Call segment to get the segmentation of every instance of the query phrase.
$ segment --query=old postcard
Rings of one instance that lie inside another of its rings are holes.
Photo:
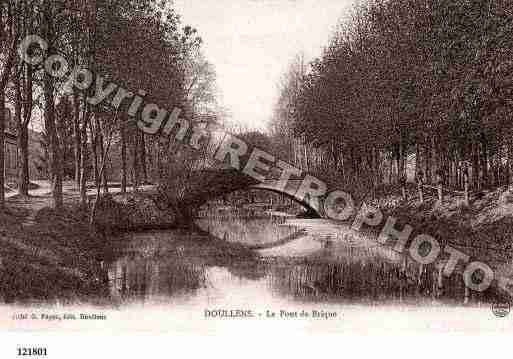
[[[0,203],[0,333],[148,333],[201,336],[230,333],[380,335],[394,333],[483,335],[512,333],[513,257],[513,4],[507,0],[129,0],[4,0],[0,1]],[[50,346],[19,341],[10,348],[12,357],[55,357]]]

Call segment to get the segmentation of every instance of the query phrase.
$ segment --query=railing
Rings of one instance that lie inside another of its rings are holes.
[[[469,207],[469,197],[476,192],[469,191],[468,184],[465,184],[465,190],[461,191],[457,190],[452,190],[445,187],[440,183],[436,186],[423,184],[421,183],[417,183],[420,202],[423,203],[424,201],[424,196],[423,189],[426,189],[436,191],[438,198],[438,203],[441,204],[443,203],[444,193],[448,193],[459,196],[463,196],[464,204]]]

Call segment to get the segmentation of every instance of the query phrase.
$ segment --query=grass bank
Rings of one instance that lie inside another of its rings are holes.
[[[82,300],[87,297],[89,301],[101,301],[107,293],[105,272],[102,268],[102,262],[112,251],[112,243],[101,234],[87,225],[87,214],[70,205],[61,215],[48,208],[40,209],[35,213],[29,209],[12,206],[0,213],[0,295],[5,303],[39,301],[50,302],[55,301],[74,302]]]
[[[481,261],[508,262],[513,259],[513,197],[509,191],[504,189],[495,189],[497,190],[486,191],[471,199],[469,206],[465,206],[460,196],[446,196],[442,204],[437,203],[435,197],[427,197],[424,203],[420,203],[416,197],[412,195],[406,202],[392,196],[383,197],[377,204],[384,214],[386,219],[389,215],[397,218],[396,228],[401,228],[408,223],[414,229],[412,237],[417,234],[424,233],[433,236],[443,245],[450,245],[460,249],[465,249],[465,253]]]

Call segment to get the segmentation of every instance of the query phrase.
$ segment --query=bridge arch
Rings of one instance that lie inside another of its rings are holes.
[[[249,187],[248,190],[254,190],[265,191],[278,194],[290,199],[296,203],[301,205],[307,210],[306,215],[309,217],[320,218],[322,217],[317,210],[310,205],[307,201],[300,200],[292,194],[286,191],[278,190],[275,186],[264,183],[259,184],[255,185]]]
[[[188,207],[189,210],[196,211],[203,205],[209,201],[238,191],[253,190],[266,191],[282,195],[290,199],[307,209],[307,216],[317,218],[321,218],[322,214],[307,201],[302,200],[294,196],[295,191],[290,189],[286,190],[278,188],[277,184],[278,180],[269,180],[264,182],[260,182],[235,170],[205,170],[198,173],[191,182],[188,194],[182,200],[183,205]],[[287,184],[293,187],[299,187],[301,180],[289,180]]]
[[[315,208],[305,201],[302,201],[298,199],[292,194],[285,191],[282,191],[272,187],[265,184],[261,184],[259,185],[252,185],[242,189],[238,189],[220,194],[214,197],[206,199],[204,203],[200,204],[200,206],[211,200],[240,191],[260,191],[273,193],[281,195],[293,201],[301,206],[306,209],[305,216],[313,218],[321,218],[321,216]]]

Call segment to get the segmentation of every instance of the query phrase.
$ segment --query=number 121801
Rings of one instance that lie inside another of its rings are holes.
[[[17,352],[18,356],[47,356],[47,350],[46,348],[42,348],[30,347],[32,348],[20,347],[22,348],[17,348]]]

